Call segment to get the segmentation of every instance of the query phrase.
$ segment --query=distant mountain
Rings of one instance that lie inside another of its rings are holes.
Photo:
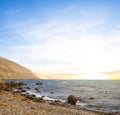
[[[14,62],[9,60],[2,57],[0,57],[0,79],[37,79],[39,78],[35,76],[32,72],[33,71],[31,71],[28,69]]]

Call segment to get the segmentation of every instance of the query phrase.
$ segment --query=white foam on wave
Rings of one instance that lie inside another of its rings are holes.
[[[77,101],[76,103],[76,107],[77,106],[85,107],[87,104],[88,103]]]
[[[65,100],[57,99],[46,96],[44,96],[43,99],[50,101],[60,100],[62,102],[67,102]],[[36,93],[33,91],[27,91],[27,93],[29,93],[31,95],[35,95],[36,97],[40,97],[40,98],[44,95],[41,95],[37,93]]]

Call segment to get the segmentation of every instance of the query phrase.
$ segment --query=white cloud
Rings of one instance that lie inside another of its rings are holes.
[[[118,65],[115,64],[120,64],[119,57],[120,59],[120,46],[115,47],[115,44],[113,48],[113,44],[119,43],[120,39],[120,34],[118,33],[113,33],[117,30],[114,30],[112,34],[111,30],[104,30],[108,33],[107,34],[102,33],[101,28],[105,29],[104,23],[106,23],[107,17],[101,18],[103,17],[96,18],[96,15],[92,16],[92,18],[86,20],[87,14],[82,14],[76,18],[74,19],[68,19],[66,11],[64,13],[62,12],[64,15],[60,14],[57,16],[51,18],[47,21],[42,23],[38,22],[23,22],[23,24],[18,24],[14,25],[14,29],[15,29],[18,36],[22,36],[22,39],[28,41],[28,44],[24,45],[16,46],[13,47],[14,50],[16,50],[16,54],[14,55],[14,59],[17,60],[21,61],[24,65],[28,66],[32,69],[37,70],[48,71],[48,70],[52,71],[56,70],[56,71],[62,68],[73,67],[91,69],[91,71],[99,71],[115,69],[120,69]],[[27,60],[36,60],[35,62],[33,61],[32,62],[31,64],[21,60],[24,58]],[[92,15],[90,12],[89,16]]]

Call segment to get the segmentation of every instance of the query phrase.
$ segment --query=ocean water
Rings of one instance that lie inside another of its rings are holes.
[[[49,99],[59,99],[63,101],[66,101],[68,96],[72,94],[73,95],[82,99],[83,101],[84,102],[77,103],[76,107],[79,108],[86,108],[92,110],[96,110],[110,112],[120,112],[120,81],[114,80],[18,80],[16,81],[21,81],[27,84],[27,85],[23,87],[28,87],[32,88],[26,91],[29,92],[27,93],[34,94],[39,97],[43,95],[47,97],[44,98]],[[34,89],[36,88],[40,88],[41,92],[39,93],[37,93]],[[41,82],[44,84],[42,85],[36,85],[36,82]],[[92,100],[88,98],[93,97],[95,98]]]

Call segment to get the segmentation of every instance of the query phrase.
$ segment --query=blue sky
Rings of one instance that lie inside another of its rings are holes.
[[[61,72],[66,73],[90,73],[114,71],[120,71],[120,12],[120,0],[0,0],[0,56],[7,57],[5,58],[11,59],[29,68],[36,72],[50,72],[57,73]]]

